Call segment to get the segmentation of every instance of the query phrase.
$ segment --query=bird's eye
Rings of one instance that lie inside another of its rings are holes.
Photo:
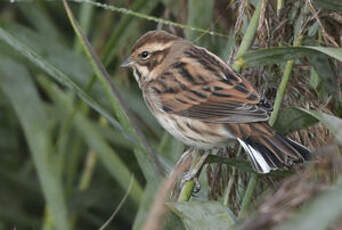
[[[148,51],[145,51],[141,52],[140,56],[144,59],[148,58],[149,56],[149,52]]]

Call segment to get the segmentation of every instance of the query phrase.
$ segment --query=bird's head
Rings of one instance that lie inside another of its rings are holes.
[[[135,77],[140,86],[145,81],[147,81],[156,77],[158,72],[162,67],[163,62],[168,55],[170,51],[172,45],[177,41],[182,39],[163,31],[150,31],[142,36],[135,44],[132,51],[130,56],[122,63],[121,67],[129,67],[133,68],[134,74]]]

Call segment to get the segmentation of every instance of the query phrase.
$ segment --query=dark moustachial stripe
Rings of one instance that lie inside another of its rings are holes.
[[[138,72],[140,71],[136,68],[134,68],[134,72],[138,77],[138,79],[141,79],[141,75],[142,77],[141,72]]]

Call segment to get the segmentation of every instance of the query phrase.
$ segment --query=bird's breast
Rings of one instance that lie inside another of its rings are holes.
[[[230,133],[224,126],[224,124],[212,123],[205,122],[200,120],[186,117],[178,115],[163,111],[162,103],[158,101],[158,97],[155,97],[153,93],[146,88],[143,93],[145,102],[152,113],[157,119],[163,128],[176,138],[182,142],[187,145],[193,146],[202,149],[209,149],[215,147],[222,147],[222,145],[226,145],[228,140],[235,139],[235,136]]]
[[[219,124],[207,123],[202,121],[184,117],[177,115],[165,113],[156,113],[155,116],[163,128],[176,138],[182,142],[187,145],[193,146],[197,148],[204,149],[209,149],[215,147],[221,147],[227,144],[227,141],[236,138],[228,132],[224,127],[223,124]]]

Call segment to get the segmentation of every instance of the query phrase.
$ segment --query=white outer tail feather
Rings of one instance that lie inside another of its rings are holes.
[[[242,140],[239,138],[237,138],[240,144],[244,149],[250,156],[252,160],[252,162],[258,172],[261,173],[265,174],[270,172],[272,168],[271,168],[263,157],[261,153],[255,149],[250,145],[246,143]]]

